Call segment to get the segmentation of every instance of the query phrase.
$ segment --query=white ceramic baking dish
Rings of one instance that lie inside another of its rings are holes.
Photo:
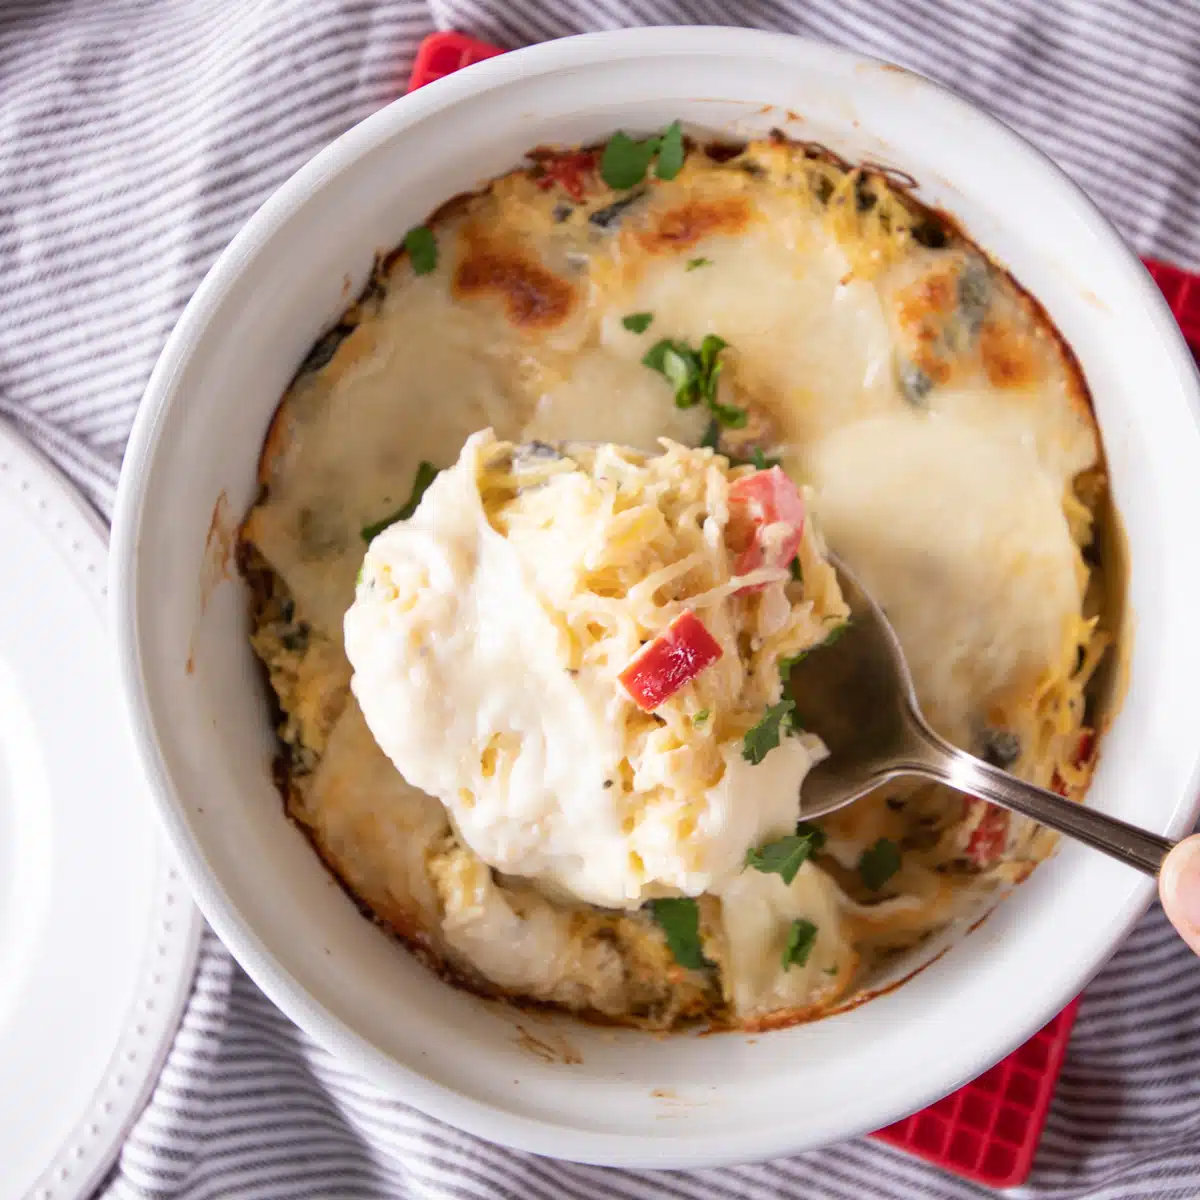
[[[480,1136],[543,1153],[608,1164],[691,1167],[783,1155],[881,1126],[953,1089],[1009,1052],[1071,998],[1104,961],[1151,898],[1151,882],[1099,855],[1068,844],[977,929],[906,984],[855,1009],[812,1024],[759,1036],[654,1037],[513,1012],[448,988],[359,914],[285,817],[269,771],[274,745],[259,673],[246,641],[246,595],[225,562],[223,543],[255,494],[255,464],[266,427],[283,389],[308,347],[363,282],[375,251],[391,246],[440,202],[514,166],[530,146],[601,138],[615,128],[654,130],[681,116],[692,129],[736,138],[778,127],[913,175],[925,200],[950,212],[1043,303],[1080,358],[1096,404],[1130,552],[1133,637],[1126,702],[1105,743],[1089,803],[1157,830],[1179,835],[1193,824],[1198,751],[1191,709],[1200,660],[1192,607],[1200,589],[1200,445],[1195,368],[1167,307],[1135,257],[1085,196],[1050,162],[998,122],[918,76],[826,46],[746,30],[664,28],[589,35],[501,56],[398,101],[347,133],[288,181],[243,229],[210,272],[171,336],[146,391],[124,465],[112,547],[112,612],[132,733],[164,823],[208,919],[258,984],[303,1028],[388,1092]]]

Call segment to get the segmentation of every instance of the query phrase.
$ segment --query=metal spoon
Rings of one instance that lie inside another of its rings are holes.
[[[810,771],[801,788],[801,814],[805,819],[825,815],[850,803],[886,782],[902,776],[925,777],[1024,815],[1083,842],[1154,877],[1174,842],[1029,784],[949,744],[931,729],[921,714],[904,654],[889,621],[845,565],[830,553],[852,620],[842,637],[796,664],[791,675],[791,692],[797,703],[796,718],[803,728],[822,737],[830,756]]]

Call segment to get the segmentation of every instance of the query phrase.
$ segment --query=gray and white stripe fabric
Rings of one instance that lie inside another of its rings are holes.
[[[667,23],[744,24],[804,33],[903,63],[953,86],[1033,138],[1086,187],[1141,252],[1200,268],[1197,199],[1200,195],[1200,8],[1170,0],[770,0],[395,0],[0,0],[0,411],[50,454],[107,514],[130,422],[156,356],[180,310],[221,248],[268,194],[315,151],[401,90],[419,39],[436,28],[456,28],[507,47],[595,28]],[[865,1139],[765,1166],[657,1175],[571,1166],[495,1149],[386,1099],[307,1040],[264,999],[210,933],[191,1001],[163,1076],[106,1189],[112,1197],[254,1198],[349,1197],[679,1200],[932,1197],[954,1200],[987,1194]],[[1200,968],[1154,910],[1088,991],[1029,1191],[1043,1197],[1200,1196]]]

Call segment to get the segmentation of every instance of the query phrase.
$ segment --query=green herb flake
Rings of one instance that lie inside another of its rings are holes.
[[[681,408],[690,408],[703,401],[719,427],[740,428],[746,424],[748,413],[737,406],[719,404],[716,399],[717,381],[723,366],[718,355],[728,345],[723,338],[710,333],[702,340],[699,350],[694,350],[684,342],[670,339],[662,339],[652,347],[642,359],[643,364],[667,377],[674,390],[676,405]]]
[[[851,618],[835,626],[820,644],[821,647],[828,647],[833,645],[844,636],[851,623]]]
[[[734,429],[742,428],[746,425],[748,418],[747,411],[735,405],[722,405],[710,396],[707,401],[710,410],[718,422],[724,427]],[[717,368],[719,372],[720,363]]]
[[[701,396],[700,379],[700,361],[698,355],[685,343],[663,338],[652,347],[643,358],[643,364],[664,375],[673,388],[676,406],[680,408],[692,408],[699,402]]]
[[[803,583],[803,573],[799,557],[799,555],[791,561],[789,569],[792,578],[795,582]]]
[[[780,744],[781,733],[786,732],[790,726],[792,713],[795,708],[795,702],[788,697],[766,709],[761,720],[745,734],[743,741],[742,757],[753,765],[761,763],[768,753]]]
[[[600,172],[603,181],[613,190],[627,190],[635,186],[643,180],[660,143],[659,137],[638,142],[622,132],[616,132],[606,145],[601,159]]]
[[[705,336],[701,343],[699,354],[700,369],[706,380],[715,380],[715,375],[719,373],[718,355],[729,345],[724,339],[714,333]]]
[[[731,467],[748,466],[753,466],[758,470],[768,470],[775,466],[781,465],[781,459],[766,456],[760,447],[753,447],[750,458],[742,458],[731,454],[726,455]]]
[[[662,339],[651,347],[642,358],[642,364],[660,373],[663,373],[663,361],[667,350],[675,349],[675,343],[670,339]]]
[[[659,179],[668,180],[674,179],[682,168],[686,154],[681,124],[677,119],[660,135],[638,141],[621,132],[614,134],[605,147],[601,158],[600,173],[605,183],[614,190],[629,190],[644,180],[651,163],[656,157],[655,174]]]
[[[422,460],[418,466],[409,498],[404,505],[394,512],[381,520],[363,527],[361,533],[362,540],[368,543],[394,523],[411,518],[419,505],[424,494],[440,472],[440,468],[427,461]]]
[[[813,853],[818,853],[825,845],[827,836],[824,830],[811,822],[799,821],[796,827],[796,834],[811,840]]]
[[[783,656],[778,660],[778,668],[781,678],[785,683],[789,680],[793,668],[807,657],[811,650],[805,649],[793,655]]]
[[[837,976],[839,973],[839,969],[837,965],[833,965],[823,969],[823,973],[830,976]]]
[[[664,898],[651,901],[649,906],[654,919],[663,931],[669,948],[679,965],[692,970],[705,969],[709,964],[703,954],[699,930],[699,914],[696,901],[689,898]]]
[[[405,237],[404,244],[415,274],[423,275],[433,272],[438,261],[438,249],[436,240],[431,230],[424,226],[417,226],[409,231]]]
[[[815,944],[818,928],[814,923],[806,919],[797,919],[792,922],[781,960],[782,970],[787,971],[793,965],[802,967],[806,965]]]
[[[695,406],[699,400],[696,384],[696,370],[690,356],[686,356],[673,347],[669,347],[664,351],[662,363],[662,372],[674,390],[675,403],[678,408],[685,409]]]
[[[815,650],[832,646],[843,636],[850,625],[852,620],[849,619],[833,627],[823,641],[814,646],[801,651],[794,655],[780,657],[778,661],[778,668],[782,678],[787,682],[793,668]],[[799,582],[803,582],[798,558],[791,563],[792,577]]]
[[[658,178],[669,181],[674,179],[682,168],[685,158],[685,145],[680,121],[676,119],[664,132],[659,140],[658,157],[655,167],[655,173]]]
[[[713,265],[712,260],[706,257],[699,257],[689,260],[686,267],[686,271],[690,272],[699,269]]]
[[[711,710],[706,708],[698,712],[693,716],[692,720],[694,727],[701,727],[707,722],[711,715]]]
[[[745,865],[766,874],[778,874],[786,886],[791,884],[800,868],[818,846],[813,835],[796,833],[746,851]]]
[[[643,312],[626,315],[621,322],[625,329],[635,334],[642,334],[648,329],[653,320],[653,314],[649,312]]]
[[[719,451],[720,424],[713,418],[708,424],[700,443],[701,448],[710,448],[715,451]]]
[[[859,864],[859,873],[866,887],[873,891],[877,891],[900,870],[901,858],[899,849],[895,843],[885,838],[881,838],[862,854]]]
[[[723,367],[718,355],[729,345],[722,337],[710,334],[703,339],[699,353],[701,393],[707,406],[720,425],[729,428],[740,428],[746,425],[748,418],[746,410],[733,405],[722,405],[716,400],[718,378]]]

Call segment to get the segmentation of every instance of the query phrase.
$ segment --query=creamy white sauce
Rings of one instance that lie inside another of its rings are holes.
[[[741,868],[747,848],[795,829],[800,782],[823,750],[813,737],[787,738],[756,767],[742,759],[740,739],[722,751],[726,766],[718,783],[690,801],[696,828],[682,836],[680,801],[659,785],[671,770],[670,754],[643,756],[635,779],[636,821],[629,794],[616,784],[629,749],[622,734],[630,702],[611,670],[588,664],[571,672],[561,621],[555,621],[554,566],[528,557],[530,542],[506,539],[491,527],[482,508],[476,476],[477,457],[492,441],[490,433],[472,437],[457,464],[437,477],[413,517],[378,535],[369,549],[354,603],[345,617],[345,647],[354,671],[352,688],[376,741],[409,782],[443,801],[464,841],[485,863],[503,872],[549,883],[577,898],[608,907],[638,907],[649,895],[700,894]],[[503,771],[489,761],[488,747],[502,747]]]

